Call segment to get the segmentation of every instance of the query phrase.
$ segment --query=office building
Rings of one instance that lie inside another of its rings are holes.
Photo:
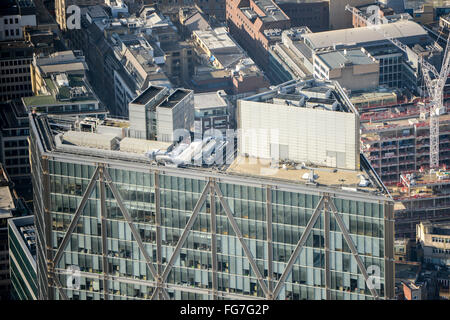
[[[29,126],[28,113],[21,101],[10,101],[0,105],[0,118],[1,124],[0,135],[0,160],[7,172],[12,182],[14,182],[16,191],[27,200],[32,200],[31,180],[29,160],[28,147]]]
[[[181,27],[181,31],[186,38],[190,38],[194,30],[199,30],[204,31],[208,30],[212,28],[211,24],[213,21],[210,17],[206,16],[203,12],[196,7],[183,7],[179,9],[178,18],[178,22]]]
[[[8,219],[8,231],[9,251],[11,286],[11,298],[14,300],[37,300],[37,285],[36,262],[36,237],[34,221],[34,215]]]
[[[407,55],[384,37],[382,33],[369,27],[352,28],[346,29],[314,33],[307,33],[302,36],[304,42],[311,51],[316,53],[322,50],[328,50],[331,48],[340,50],[344,49],[363,48],[373,57],[379,61],[380,70],[379,73],[379,85],[385,84],[392,88],[405,88],[420,95],[422,94],[421,77],[421,72],[419,64],[420,56],[427,58],[432,65],[439,66],[442,55],[442,48],[436,47],[425,29],[421,26],[413,21],[405,20],[398,21],[380,25],[381,30],[406,45],[411,49],[411,53]]]
[[[347,90],[356,91],[376,89],[379,85],[379,62],[367,52],[363,47],[359,49],[327,50],[316,52],[313,59],[314,63],[314,79],[334,80],[338,81],[341,86]]]
[[[444,222],[433,222],[426,220],[424,220],[417,225],[417,235],[416,240],[420,243],[422,252],[422,257],[425,262],[443,266],[450,266],[450,224],[448,221]]]
[[[234,108],[232,108],[231,104],[226,97],[226,93],[223,91],[216,91],[218,92],[198,93],[194,93],[194,104],[195,112],[194,116],[195,120],[195,127],[194,132],[198,132],[203,135],[205,131],[210,130],[210,132],[215,129],[219,130],[224,135],[226,134],[226,130],[229,129],[234,128]]]
[[[442,52],[438,47],[430,46],[431,39],[423,28],[412,21],[400,21],[382,26],[388,34],[392,35],[400,41],[410,46],[412,51],[408,57],[402,51],[387,40],[378,32],[367,27],[345,29],[312,33],[308,28],[293,28],[282,32],[281,40],[270,48],[268,75],[275,84],[287,80],[297,78],[306,79],[315,73],[320,75],[320,71],[314,71],[314,64],[317,56],[329,52],[342,52],[352,50],[361,50],[378,61],[379,65],[379,75],[378,84],[387,86],[391,88],[406,88],[412,92],[421,93],[421,84],[420,69],[418,65],[419,56],[424,55],[428,57],[433,57],[429,62],[437,65]],[[376,80],[371,78],[375,75],[370,70],[368,59],[363,57],[359,59],[354,58],[352,64],[359,65],[357,69],[366,70],[357,76],[356,91],[369,88],[373,89],[376,85]],[[340,79],[346,88],[349,84],[345,80]],[[357,88],[358,80],[362,80],[361,86]],[[366,67],[363,67],[363,60],[367,60]],[[342,60],[337,57],[333,57],[333,61]],[[339,53],[331,53],[331,55],[339,55]]]
[[[416,21],[423,24],[427,24],[432,23],[435,19],[435,4],[431,2],[432,3],[427,3],[424,1],[405,1],[405,12],[407,13]]]
[[[321,48],[337,46],[336,47],[365,46],[390,43],[380,32],[369,27],[362,27],[360,28],[349,28],[345,29],[313,33],[309,33],[304,35],[305,42],[311,49],[315,50]],[[425,44],[430,43],[430,39],[426,31],[418,24],[412,21],[405,20],[379,26],[383,31],[392,36],[406,45]]]
[[[378,18],[380,22],[386,23],[390,23],[395,22],[401,20],[412,20],[412,18],[409,14],[402,11],[398,12],[384,3],[380,2],[376,2],[372,3],[358,6],[355,7],[365,19],[370,21],[372,15],[374,14],[375,6],[378,7]],[[366,26],[366,22],[356,15],[353,15],[353,27],[362,27]]]
[[[104,107],[99,105],[99,102],[95,94],[92,90],[86,76],[86,70],[87,68],[84,57],[80,52],[72,51],[64,51],[54,53],[48,56],[34,56],[31,68],[31,79],[34,96],[21,98],[28,112],[35,111],[47,113],[55,115],[76,116],[81,113],[86,115],[89,114],[93,116],[104,116],[107,112]]]
[[[36,8],[33,0],[3,0],[0,9],[0,41],[7,41],[20,40],[24,38],[23,31],[23,27],[28,26],[36,26]]]
[[[280,84],[296,78],[304,79],[308,79],[313,77],[313,52],[305,44],[301,36],[303,34],[312,32],[308,27],[302,27],[300,28],[293,28],[283,31],[281,37],[281,41],[274,44],[269,50],[269,64],[267,74],[273,84]]]
[[[179,0],[176,2],[169,0],[159,0],[154,2],[157,6],[160,11],[166,15],[172,15],[176,16],[178,14],[178,10],[183,9],[189,8],[193,9],[195,8],[199,11],[218,21],[223,22],[226,20],[226,0]]]
[[[121,36],[116,36],[116,46],[114,46],[114,51],[118,60],[122,66],[119,70],[114,70],[114,88],[116,105],[114,114],[126,117],[128,116],[128,104],[137,96],[151,85],[160,86],[172,87],[172,85],[160,66],[162,66],[165,62],[164,52],[156,45],[151,45],[144,37],[132,35],[125,35]]]
[[[190,42],[186,41],[175,41],[173,42],[168,42],[162,43],[160,47],[165,54],[165,62],[163,68],[165,72],[168,76],[171,83],[175,86],[181,86],[186,87],[189,83],[190,79],[194,73],[195,56],[194,53],[193,46]]]
[[[223,87],[214,86],[214,91],[221,90],[225,90],[234,94],[239,94],[249,92],[255,92],[260,89],[268,87],[269,83],[266,79],[263,72],[259,68],[240,46],[235,43],[234,39],[231,38],[225,28],[223,27],[203,31],[201,30],[194,30],[192,34],[196,54],[201,65],[209,65],[211,69],[206,72],[202,72],[197,68],[196,77],[212,71],[219,71],[223,70],[229,79]],[[194,76],[193,81],[197,79]]]
[[[58,25],[55,19],[55,13],[54,9],[55,5],[55,0],[34,0],[36,8],[36,13],[37,27],[41,30],[51,30],[54,34],[58,34],[58,38],[60,35],[60,30]]]
[[[59,27],[63,31],[67,31],[70,27],[68,29],[67,23],[67,19],[70,14],[73,14],[73,11],[69,14],[67,11],[70,6],[75,5],[80,7],[83,6],[91,6],[95,5],[104,4],[106,0],[55,0],[55,13],[56,21]]]
[[[276,3],[271,0],[253,1],[232,0],[227,2],[226,6],[227,24],[231,35],[243,48],[244,46],[250,56],[260,67],[264,68],[268,63],[268,51],[270,46],[280,40],[282,30],[290,28],[291,24],[289,17],[282,11]]]
[[[32,89],[30,77],[30,66],[33,56],[33,49],[31,45],[23,41],[7,41],[5,42],[0,42],[0,93],[0,102],[16,99],[32,95]]]
[[[172,79],[175,85],[181,85],[188,80],[189,73],[192,69],[192,49],[187,43],[182,43],[175,27],[168,18],[155,11],[154,7],[144,7],[134,16],[119,18],[114,18],[100,6],[91,6],[83,9],[81,14],[83,29],[71,31],[70,41],[73,48],[81,48],[86,55],[86,61],[90,69],[89,74],[96,91],[101,99],[107,104],[112,115],[127,118],[129,102],[135,98],[151,85],[172,87]]]
[[[245,299],[391,299],[394,293],[393,244],[393,204],[380,181],[363,156],[359,166],[353,170],[314,169],[315,175],[306,180],[298,178],[311,170],[277,167],[277,172],[270,171],[270,164],[262,160],[258,165],[242,163],[243,153],[229,164],[208,165],[209,156],[196,165],[197,156],[205,153],[218,160],[210,151],[210,145],[225,146],[227,141],[212,139],[190,143],[186,140],[167,149],[155,146],[139,151],[122,150],[122,140],[111,144],[111,139],[96,131],[92,132],[98,139],[68,144],[64,138],[72,135],[71,131],[52,132],[49,127],[51,120],[44,115],[30,115],[33,184],[35,192],[36,219],[38,295],[40,299]],[[379,286],[370,289],[366,284],[368,266],[380,269]],[[79,266],[80,286],[66,285],[73,265]],[[338,94],[342,104],[351,107],[340,90]],[[368,181],[360,184],[360,175],[364,175]],[[110,142],[100,145],[95,144],[106,139]]]
[[[179,88],[171,93],[166,87],[150,86],[140,95],[130,102],[129,108],[130,128],[130,136],[138,139],[155,140],[167,142],[172,142],[178,137],[174,137],[174,133],[176,129],[184,129],[190,131],[194,123],[194,110],[193,91]]]

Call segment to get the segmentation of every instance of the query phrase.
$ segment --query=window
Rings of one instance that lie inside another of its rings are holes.
[[[8,37],[9,35],[9,31],[7,30],[5,30],[5,37]]]

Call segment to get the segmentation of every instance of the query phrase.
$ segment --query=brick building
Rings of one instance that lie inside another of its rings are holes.
[[[286,15],[290,18],[292,27],[301,27],[306,26],[314,32],[325,31],[329,29],[329,0],[277,0],[276,3]]]
[[[281,40],[281,34],[282,30],[288,29],[291,24],[289,17],[283,12],[277,4],[270,0],[229,0],[227,4],[226,14],[228,27],[231,34],[238,42],[241,46],[245,47],[251,57],[260,67],[264,67],[268,65],[269,57],[269,47],[277,42]]]

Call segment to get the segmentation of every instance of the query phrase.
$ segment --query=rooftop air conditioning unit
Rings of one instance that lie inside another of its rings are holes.
[[[315,181],[318,177],[318,175],[314,174],[314,170],[311,169],[309,173],[304,173],[302,177],[302,179],[307,180],[311,183],[315,183]]]
[[[361,175],[360,178],[359,186],[362,187],[367,187],[370,183],[370,181],[363,175]]]

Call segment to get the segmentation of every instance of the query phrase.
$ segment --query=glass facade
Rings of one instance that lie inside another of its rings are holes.
[[[29,229],[34,230],[33,216],[31,216],[9,219],[8,226],[9,256],[10,264],[11,294],[11,298],[15,300],[36,300],[37,296],[37,285],[36,264],[34,259],[35,251],[33,243],[30,248],[24,241],[24,239],[19,229],[24,226]]]
[[[109,168],[108,172],[120,195],[155,269],[161,274],[168,268],[165,284],[167,295],[172,299],[205,299],[247,297],[267,297],[218,196],[207,188],[208,178],[189,178],[151,170],[147,171]],[[106,236],[102,239],[101,181],[97,181],[55,269],[59,281],[69,299],[113,299],[149,299],[154,293],[156,282],[111,189],[106,185],[105,207],[106,211]],[[322,197],[320,193],[278,191],[274,186],[258,187],[247,185],[245,180],[229,183],[224,179],[216,183],[233,215],[234,219],[266,285],[270,274],[273,273],[271,287],[276,287],[298,242]],[[336,196],[330,196],[342,218],[357,249],[360,258],[366,269],[379,269],[379,296],[384,297],[385,275],[385,212],[388,202],[353,200]],[[49,189],[48,212],[51,218],[50,237],[51,249],[46,254],[55,257],[91,179],[96,171],[96,166],[48,159],[48,185]],[[325,255],[325,214],[321,213],[278,294],[277,299],[327,299]],[[331,213],[329,228],[329,298],[361,300],[373,298],[364,278],[336,220]],[[169,262],[204,189],[208,193],[185,240],[171,266]],[[60,290],[50,282],[48,298],[62,299]],[[80,269],[79,285],[73,285],[73,276],[66,271],[75,266]],[[107,276],[103,278],[102,240],[106,245]],[[45,231],[41,230],[40,237],[45,237]],[[41,286],[47,286],[46,282],[39,281]]]

